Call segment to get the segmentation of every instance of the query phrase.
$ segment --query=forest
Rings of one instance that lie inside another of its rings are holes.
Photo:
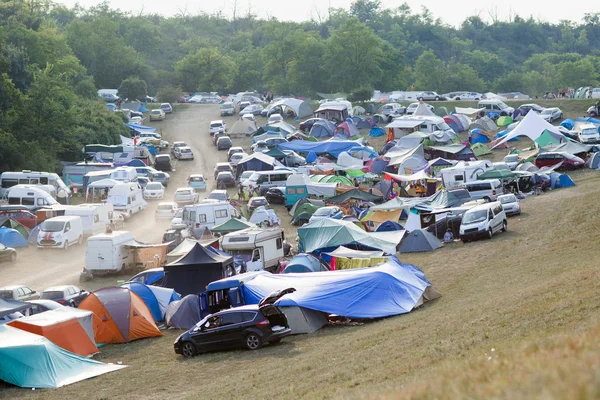
[[[444,23],[429,9],[413,10],[406,4],[392,9],[382,8],[380,0],[357,0],[347,9],[331,8],[328,13],[300,23],[261,19],[249,12],[243,15],[181,14],[171,17],[127,13],[112,9],[105,3],[86,9],[79,7],[70,8],[45,0],[0,0],[0,171],[17,168],[55,169],[59,160],[80,160],[82,144],[95,142],[114,143],[127,131],[118,115],[109,113],[96,94],[97,89],[136,87],[138,96],[163,94],[165,98],[181,92],[216,91],[222,94],[253,90],[313,97],[318,93],[404,90],[411,87],[442,92],[461,90],[506,92],[514,90],[537,96],[564,87],[577,87],[598,84],[600,69],[600,13],[582,15],[580,21],[565,21],[555,24],[515,15],[510,21],[485,21],[477,16],[471,16],[455,27]]]

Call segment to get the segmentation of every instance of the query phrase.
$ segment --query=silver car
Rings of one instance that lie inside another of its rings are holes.
[[[519,201],[514,194],[506,194],[504,195],[498,196],[497,200],[501,203],[504,211],[506,215],[521,215],[521,210]]]

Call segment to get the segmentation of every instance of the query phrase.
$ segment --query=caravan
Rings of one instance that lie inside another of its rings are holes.
[[[110,179],[122,182],[137,182],[138,175],[135,167],[119,167],[111,171],[110,175]]]
[[[203,235],[206,229],[225,222],[232,218],[241,218],[239,212],[227,201],[222,201],[206,199],[199,203],[183,207],[182,223],[189,227],[197,238]]]
[[[113,231],[113,232],[99,234],[88,238],[86,246],[85,263],[85,271],[98,275],[112,273],[116,273],[126,269],[134,263],[134,254],[133,250],[128,248],[127,244],[133,243],[134,239],[131,233],[126,231]]]
[[[478,161],[460,161],[455,166],[442,169],[440,172],[445,189],[450,189],[463,186],[468,183],[477,181],[478,176],[491,169],[493,169],[493,163],[488,160],[482,160]]]
[[[277,268],[280,259],[284,257],[283,243],[284,237],[282,228],[263,229],[253,228],[248,228],[243,230],[226,234],[223,238],[222,245],[222,249],[233,256],[237,272],[268,270],[274,272]]]
[[[402,116],[397,118],[396,118],[385,127],[388,129],[393,129],[395,139],[399,139],[407,135],[416,131],[427,133],[432,133],[440,131],[443,133],[448,134],[455,135],[456,133],[444,120],[442,117],[434,116]]]
[[[140,185],[136,182],[131,182],[125,183],[118,183],[109,190],[108,195],[108,203],[113,204],[114,210],[123,212],[126,216],[130,217],[134,214],[145,209],[147,203],[143,198],[143,194]]]
[[[67,206],[64,211],[64,216],[79,216],[81,219],[83,234],[89,236],[98,233],[104,232],[109,224],[108,219],[101,220],[99,212],[96,207],[85,205],[79,205],[75,206]]]

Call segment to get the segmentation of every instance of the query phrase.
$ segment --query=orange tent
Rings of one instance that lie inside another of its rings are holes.
[[[154,318],[144,302],[138,295],[123,287],[109,287],[97,291],[91,294],[82,301],[78,308],[87,310],[93,312],[99,319],[103,327],[102,337],[96,337],[97,342],[108,344],[109,343],[124,343],[143,338],[162,336],[162,334],[154,322]]]
[[[43,313],[38,314],[18,319],[10,322],[9,325],[22,330],[45,337],[56,345],[70,352],[84,356],[88,356],[98,352],[96,345],[76,317],[65,314],[48,311]]]

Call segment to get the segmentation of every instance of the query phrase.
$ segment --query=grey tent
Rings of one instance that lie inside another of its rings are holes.
[[[166,311],[165,318],[167,326],[180,329],[189,329],[191,328],[202,319],[200,307],[200,299],[198,295],[190,294],[180,300],[170,303]]]
[[[434,250],[442,246],[441,243],[434,235],[427,231],[422,229],[417,229],[412,231],[407,235],[399,249],[399,253],[421,252],[425,252]]]
[[[298,334],[313,333],[328,323],[327,315],[322,312],[302,307],[292,306],[289,307],[279,307],[281,311],[285,314],[292,334]]]
[[[317,138],[331,137],[334,134],[335,126],[331,121],[325,120],[319,120],[314,123],[310,131],[309,136]]]
[[[591,155],[588,161],[588,167],[592,169],[600,169],[600,153],[595,153]]]
[[[245,118],[241,118],[232,125],[228,130],[228,135],[249,135],[256,131],[257,129],[256,123]]]

